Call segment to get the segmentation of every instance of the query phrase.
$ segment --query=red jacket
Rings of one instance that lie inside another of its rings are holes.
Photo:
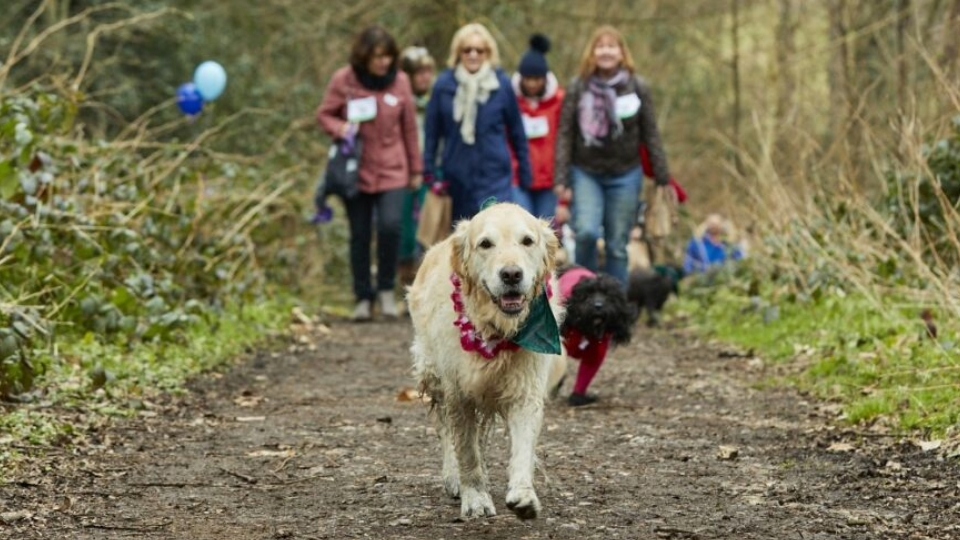
[[[595,364],[602,363],[606,356],[612,340],[612,335],[608,333],[599,340],[593,340],[584,336],[575,329],[571,329],[563,336],[564,346],[568,356],[575,359]]]
[[[336,71],[330,82],[323,100],[317,111],[317,118],[322,129],[335,140],[339,138],[347,118],[347,104],[349,100],[375,96],[378,114],[371,120],[360,123],[359,136],[364,144],[360,164],[360,191],[367,193],[376,193],[408,187],[411,176],[424,172],[418,136],[416,104],[407,75],[399,71],[392,85],[381,91],[368,90],[361,85],[351,67],[347,66]]]
[[[518,73],[511,78],[527,132],[528,143],[533,180],[531,190],[536,191],[554,189],[555,151],[561,111],[564,97],[564,92],[553,73],[548,73],[545,93],[542,98],[534,100],[524,97],[520,88],[520,77]],[[545,136],[531,137],[532,131],[528,126],[532,125],[531,121],[536,122],[546,122],[547,132]],[[514,159],[514,185],[519,185],[518,168],[515,155]]]

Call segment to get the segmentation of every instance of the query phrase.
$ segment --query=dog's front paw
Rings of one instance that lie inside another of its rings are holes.
[[[508,491],[506,499],[506,506],[519,518],[524,520],[536,518],[541,510],[541,505],[534,489],[529,486],[524,488],[513,488]]]
[[[472,489],[465,489],[461,494],[461,518],[491,517],[496,515],[496,511],[489,493],[479,491]]]
[[[458,473],[455,472],[450,474],[445,474],[443,480],[444,490],[448,496],[455,499],[460,497],[460,482]]]

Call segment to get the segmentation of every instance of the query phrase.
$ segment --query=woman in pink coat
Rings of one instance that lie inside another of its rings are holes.
[[[404,198],[407,190],[417,190],[422,182],[423,167],[418,138],[416,104],[407,75],[398,70],[398,48],[393,37],[380,26],[372,26],[361,32],[354,43],[349,64],[334,73],[317,113],[321,128],[337,142],[358,137],[363,145],[359,168],[359,195],[345,202],[350,229],[350,259],[356,303],[353,315],[355,321],[371,320],[373,302],[378,300],[381,314],[392,319],[398,315],[394,291]],[[377,272],[375,289],[371,274],[371,250],[374,222],[377,230]]]

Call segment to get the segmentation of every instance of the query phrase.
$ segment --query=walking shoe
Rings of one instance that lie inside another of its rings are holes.
[[[378,297],[380,308],[380,312],[384,317],[391,318],[398,318],[399,313],[394,293],[391,289],[390,291],[381,291],[378,293]]]
[[[372,320],[371,309],[371,304],[370,300],[361,300],[356,303],[355,308],[353,312],[352,319],[355,322],[364,322]]]
[[[585,394],[574,394],[569,395],[568,401],[568,405],[574,407],[578,407],[588,405],[595,403],[598,399],[595,395]]]

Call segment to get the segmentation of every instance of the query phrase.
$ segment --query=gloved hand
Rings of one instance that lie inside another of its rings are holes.
[[[326,224],[332,221],[333,215],[333,209],[330,207],[325,205],[322,207],[317,209],[316,213],[311,220],[311,224],[317,225],[321,225]]]
[[[430,183],[430,188],[433,193],[438,196],[447,196],[449,186],[448,182],[435,180]]]

